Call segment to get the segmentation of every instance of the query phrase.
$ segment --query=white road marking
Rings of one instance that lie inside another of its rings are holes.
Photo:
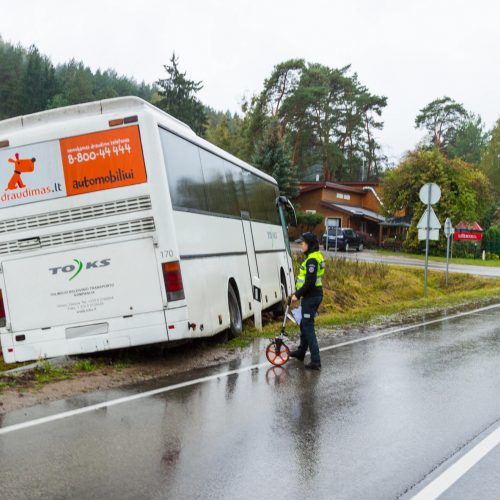
[[[265,362],[264,363],[256,364],[234,370],[195,379],[124,397],[115,399],[52,415],[0,428],[0,436],[20,430],[52,422],[101,409],[173,391],[179,389],[234,375],[269,366],[269,363]],[[397,328],[376,334],[349,341],[344,342],[321,348],[320,351],[326,351],[402,332],[466,316],[500,307],[500,303],[488,306],[420,323]]]
[[[393,329],[369,336],[325,347],[321,348],[320,351],[325,351],[352,344],[393,334],[403,332],[408,330],[454,319],[475,314],[500,307],[500,304],[495,304],[493,305],[487,306],[473,310],[460,313],[428,321],[413,325],[410,325]]]
[[[440,475],[436,478],[417,494],[411,500],[431,500],[436,499],[448,489],[500,443],[500,427],[496,427],[498,428],[492,432],[473,448]]]

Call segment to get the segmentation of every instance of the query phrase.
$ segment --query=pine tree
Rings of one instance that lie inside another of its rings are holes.
[[[292,166],[290,151],[288,146],[280,136],[279,131],[279,124],[275,121],[269,125],[264,134],[263,138],[258,144],[253,159],[255,166],[275,178],[278,183],[280,194],[292,198],[297,197],[299,190],[299,184],[298,175],[296,167]]]
[[[49,59],[41,55],[36,46],[31,46],[28,51],[27,58],[21,85],[22,89],[23,99],[21,113],[26,114],[42,111],[46,108],[49,101],[55,94],[55,73],[54,68]]]
[[[21,81],[23,73],[23,59],[25,55],[25,50],[19,46],[14,47],[10,44],[3,42],[0,38],[0,120],[21,114],[21,104],[23,100]]]
[[[499,119],[491,132],[490,139],[484,152],[481,158],[480,168],[487,176],[490,180],[496,193],[497,200],[500,199],[500,119]]]
[[[165,65],[164,67],[169,76],[165,79],[159,79],[156,83],[159,88],[159,93],[163,98],[156,104],[176,118],[182,121],[191,127],[196,134],[203,136],[207,123],[207,117],[203,105],[195,95],[203,88],[202,81],[197,82],[186,77],[186,72],[180,72],[178,65],[178,60],[174,52],[170,60],[170,65]]]

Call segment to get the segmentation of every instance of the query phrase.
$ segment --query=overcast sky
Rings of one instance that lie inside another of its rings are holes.
[[[480,114],[489,128],[500,116],[500,3],[496,0],[348,0],[341,1],[251,0],[87,0],[80,1],[59,0],[1,0],[0,34],[4,40],[25,45],[34,44],[56,64],[75,58],[95,69],[114,68],[120,73],[151,83],[164,75],[163,67],[174,50],[180,57],[181,66],[193,78],[205,82],[199,98],[215,109],[239,111],[242,98],[258,92],[274,65],[287,59],[299,57],[333,67],[350,64],[371,92],[388,96],[388,105],[383,116],[385,127],[379,138],[386,153],[393,162],[416,144],[423,134],[414,129],[414,120],[419,109],[435,98],[447,95],[460,102],[469,110]]]

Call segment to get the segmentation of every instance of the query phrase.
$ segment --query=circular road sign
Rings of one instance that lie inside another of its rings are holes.
[[[451,236],[452,232],[452,226],[451,219],[449,218],[447,218],[444,225],[444,232],[446,237],[448,238]]]
[[[434,204],[438,202],[441,196],[441,191],[438,185],[434,183],[428,183],[421,187],[419,194],[420,199],[422,203],[427,204]]]

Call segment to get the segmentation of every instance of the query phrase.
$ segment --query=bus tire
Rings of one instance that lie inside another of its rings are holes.
[[[281,299],[272,310],[274,318],[278,318],[282,317],[285,312],[287,303],[288,296],[286,280],[283,270],[281,270],[280,274],[281,278],[280,279],[280,287]]]
[[[228,292],[229,320],[230,318],[230,334],[232,338],[241,336],[243,328],[243,323],[241,311],[237,295],[232,285],[229,285]]]

